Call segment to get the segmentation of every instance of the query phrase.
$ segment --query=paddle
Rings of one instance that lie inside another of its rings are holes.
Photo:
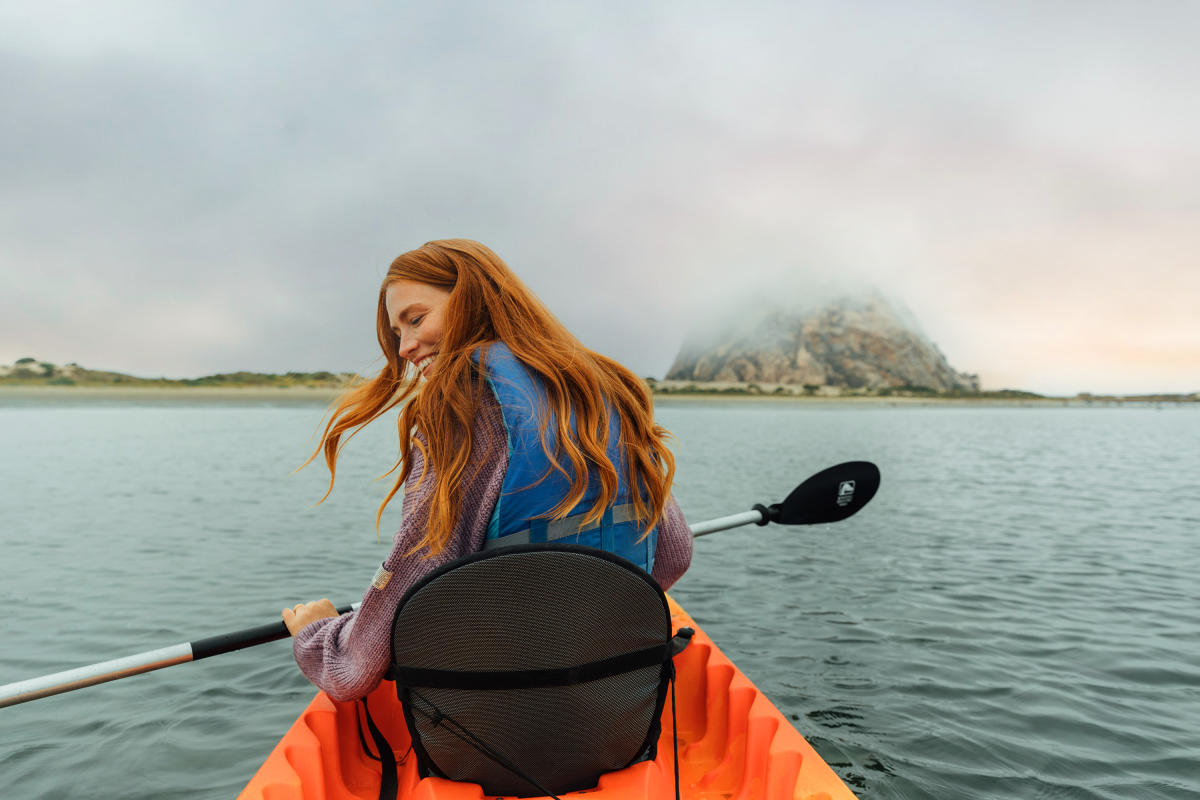
[[[186,662],[193,661],[290,637],[282,620],[272,623],[201,639],[0,686],[0,708]],[[838,521],[854,514],[870,500],[879,486],[880,473],[873,463],[858,461],[840,464],[813,475],[793,490],[783,502],[766,506],[758,504],[751,511],[707,521],[690,526],[694,537],[749,524],[765,525],[771,522],[788,525],[813,524]],[[342,614],[358,607],[358,603],[336,609]]]
[[[881,477],[878,469],[872,462],[852,461],[830,467],[808,478],[791,492],[783,502],[766,506],[758,504],[750,511],[711,520],[691,526],[694,537],[748,524],[766,525],[772,522],[785,525],[806,525],[839,521],[854,514],[869,502],[878,489]]]

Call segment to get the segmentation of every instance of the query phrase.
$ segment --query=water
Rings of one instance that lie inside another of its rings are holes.
[[[658,416],[679,436],[677,498],[693,522],[780,500],[807,475],[838,461],[868,458],[883,470],[882,489],[866,510],[845,522],[808,528],[746,528],[699,539],[692,568],[672,592],[863,798],[1195,798],[1200,790],[1200,542],[1200,409],[906,407],[663,401]],[[331,499],[314,508],[327,480],[319,467],[292,473],[306,457],[325,406],[320,402],[191,404],[186,400],[34,402],[0,394],[0,599],[7,611],[0,627],[0,683],[274,620],[282,606],[323,595],[344,603],[358,598],[387,549],[400,509],[385,514],[381,544],[374,537],[374,513],[388,483],[374,480],[395,456],[394,429],[380,422],[349,446]],[[281,642],[0,710],[0,794],[7,798],[230,797],[244,784],[313,693]]]

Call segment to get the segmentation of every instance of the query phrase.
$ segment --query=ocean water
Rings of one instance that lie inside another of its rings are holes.
[[[830,526],[737,529],[698,539],[693,566],[672,592],[862,798],[1196,798],[1200,785],[1200,407],[1182,406],[1102,408],[827,405],[744,401],[661,401],[657,415],[678,437],[677,499],[693,523],[780,500],[807,475],[844,460],[876,461],[884,476],[877,498],[855,517]],[[380,421],[348,446],[331,499],[315,507],[329,479],[321,466],[294,471],[310,454],[325,404],[286,396],[202,403],[184,398],[112,402],[64,395],[53,401],[0,394],[0,684],[274,620],[283,606],[325,595],[339,603],[358,600],[386,550],[400,507],[388,510],[377,542],[373,520],[396,449],[394,427]],[[7,798],[221,798],[236,795],[314,692],[292,663],[288,643],[280,642],[0,710],[0,796]]]

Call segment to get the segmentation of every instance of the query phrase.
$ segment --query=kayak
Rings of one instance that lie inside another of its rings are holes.
[[[668,596],[673,630],[689,626],[695,630],[690,646],[675,658],[680,797],[698,800],[855,800],[854,794],[765,695],[726,657],[676,602]],[[360,707],[356,702],[339,702],[320,691],[276,746],[239,796],[242,800],[341,800],[378,798],[381,765],[364,751]],[[399,799],[405,800],[485,800],[480,785],[419,776],[394,684],[385,680],[366,698],[372,717],[394,749],[398,766]],[[629,800],[675,796],[671,699],[669,695],[662,717],[662,733],[655,761],[640,763],[602,776],[597,787],[559,795],[565,800]]]

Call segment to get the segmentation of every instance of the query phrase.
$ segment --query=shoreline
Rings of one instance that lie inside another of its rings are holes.
[[[964,407],[1043,408],[1119,408],[1123,407],[1200,406],[1200,402],[1186,399],[1170,400],[1112,398],[1098,398],[1090,399],[1049,397],[1037,398],[882,396],[792,396],[737,394],[712,393],[653,393],[655,405],[738,403],[788,404],[818,406]]]
[[[292,405],[309,404],[329,405],[343,393],[344,389],[327,387],[287,386],[276,387],[262,386],[231,387],[227,386],[57,386],[28,385],[0,385],[0,405],[35,405],[40,401],[50,401],[54,403],[125,403],[148,402],[152,404],[187,403],[234,404],[249,402],[263,405],[286,404]]]
[[[332,404],[345,390],[337,387],[297,386],[63,386],[27,384],[0,385],[0,405],[36,405],[38,401],[65,402],[144,402],[159,403],[180,402],[232,404],[249,402],[255,404]],[[653,392],[654,402],[659,405],[758,403],[827,406],[840,405],[910,407],[971,407],[1090,408],[1185,406],[1200,406],[1197,401],[1186,396],[1176,398],[1074,397],[950,397],[907,395],[874,396],[870,395],[786,395],[715,390],[694,392],[667,391]]]

